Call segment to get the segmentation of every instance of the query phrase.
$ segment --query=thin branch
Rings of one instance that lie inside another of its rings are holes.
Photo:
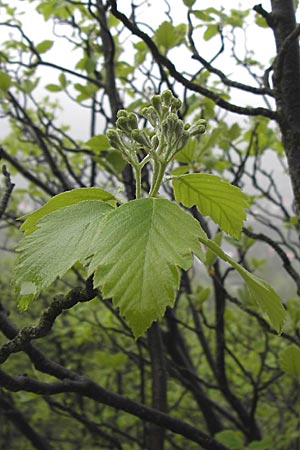
[[[3,165],[2,168],[2,172],[5,178],[5,186],[6,184],[5,190],[2,196],[0,204],[0,220],[7,208],[13,189],[15,185],[11,180],[10,174],[5,165]],[[0,159],[1,157],[1,148],[0,150]]]

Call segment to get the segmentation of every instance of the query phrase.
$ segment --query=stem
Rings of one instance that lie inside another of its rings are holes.
[[[149,197],[155,197],[157,194],[159,189],[162,182],[163,177],[165,173],[165,171],[167,164],[165,163],[161,163],[155,162],[154,169],[153,179],[151,189],[149,193]]]
[[[135,194],[135,198],[138,199],[141,197],[141,166],[139,165],[135,167],[134,168],[135,177],[136,189]]]

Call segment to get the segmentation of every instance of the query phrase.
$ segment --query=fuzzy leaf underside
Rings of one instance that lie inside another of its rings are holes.
[[[193,262],[192,253],[198,254],[200,248],[199,237],[205,238],[205,234],[196,220],[182,210],[175,204],[165,199],[151,198],[130,201],[107,215],[100,230],[101,238],[97,240],[94,255],[90,263],[89,270],[90,275],[95,271],[94,280],[94,288],[101,287],[103,296],[107,298],[112,297],[114,306],[119,308],[122,313],[137,339],[154,321],[163,316],[167,305],[172,306],[175,298],[175,293],[179,286],[179,268],[186,270],[190,268]]]
[[[85,262],[86,258],[90,256],[95,245],[95,239],[103,217],[113,209],[108,203],[97,201],[82,201],[79,203],[62,208],[49,214],[39,221],[37,229],[23,239],[17,247],[19,258],[16,273],[15,284],[20,287],[18,304],[20,309],[25,310],[33,299],[45,288],[49,286],[57,277],[61,277],[77,262]]]
[[[238,272],[244,280],[246,284],[251,300],[263,311],[266,313],[275,330],[279,333],[281,332],[285,318],[285,311],[278,295],[268,283],[255,275],[249,272],[243,267],[231,258],[219,247],[217,243],[209,239],[205,241],[200,238],[203,243],[220,258],[232,265]]]
[[[249,205],[249,198],[237,187],[232,185],[227,181],[215,175],[200,173],[202,174],[187,174],[173,179],[173,185],[175,197],[177,201],[188,207],[196,206],[199,211],[204,215],[210,217],[221,229],[235,238],[239,240],[244,220],[246,219],[246,214],[245,210]]]
[[[108,203],[114,206],[116,202],[116,200],[114,196],[108,192],[102,189],[94,187],[88,188],[79,188],[61,193],[51,198],[41,207],[35,211],[19,218],[25,220],[20,229],[24,232],[25,236],[30,234],[37,229],[36,224],[44,217],[59,209],[84,201],[91,201],[95,200]]]

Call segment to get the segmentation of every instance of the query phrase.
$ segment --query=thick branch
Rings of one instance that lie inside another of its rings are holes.
[[[193,92],[197,92],[212,100],[221,108],[234,113],[250,116],[257,116],[261,115],[273,119],[277,120],[277,115],[274,111],[261,107],[254,108],[250,107],[241,107],[226,101],[214,92],[185,78],[181,73],[177,71],[175,65],[166,57],[159,52],[158,48],[150,37],[136,26],[122,13],[117,8],[117,4],[115,0],[109,0],[111,7],[112,14],[120,20],[124,25],[127,28],[135,35],[141,38],[146,44],[150,50],[154,59],[156,61],[167,69],[172,77]]]
[[[0,382],[2,386],[11,391],[24,391],[31,392],[42,395],[53,395],[63,393],[76,393],[100,403],[110,406],[129,413],[141,419],[163,427],[190,440],[199,444],[206,450],[230,450],[223,445],[196,428],[178,419],[134,401],[128,398],[114,393],[99,386],[95,383],[81,376],[81,381],[66,380],[58,382],[50,383],[41,382],[24,375],[12,377],[0,369]]]

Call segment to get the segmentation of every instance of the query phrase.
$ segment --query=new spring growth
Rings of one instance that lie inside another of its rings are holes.
[[[206,125],[206,121],[201,119],[192,124],[185,123],[177,116],[182,104],[179,99],[175,98],[170,90],[166,90],[160,95],[154,95],[151,99],[150,106],[146,107],[141,110],[141,115],[145,117],[154,130],[138,129],[138,121],[135,114],[124,110],[120,110],[117,115],[116,127],[106,133],[111,146],[119,150],[126,161],[132,165],[138,178],[140,177],[140,171],[145,164],[152,160],[153,164],[153,178],[152,187],[149,195],[156,195],[162,180],[167,165],[174,157],[186,144],[190,137],[200,135],[205,132]],[[142,148],[147,155],[140,162],[137,155]]]
[[[120,110],[117,115],[116,128],[108,131],[107,136],[109,141],[112,146],[120,151],[125,159],[131,164],[136,165],[138,161],[137,154],[141,147],[154,159],[167,163],[171,161],[175,154],[181,150],[191,136],[195,136],[205,133],[206,121],[201,119],[191,125],[182,121],[178,116],[178,112],[182,104],[180,100],[174,97],[170,90],[166,90],[160,95],[153,96],[151,100],[151,105],[142,109],[141,113],[149,122],[153,128],[154,133],[150,139],[151,134],[145,129],[139,129],[136,114],[124,110]]]

